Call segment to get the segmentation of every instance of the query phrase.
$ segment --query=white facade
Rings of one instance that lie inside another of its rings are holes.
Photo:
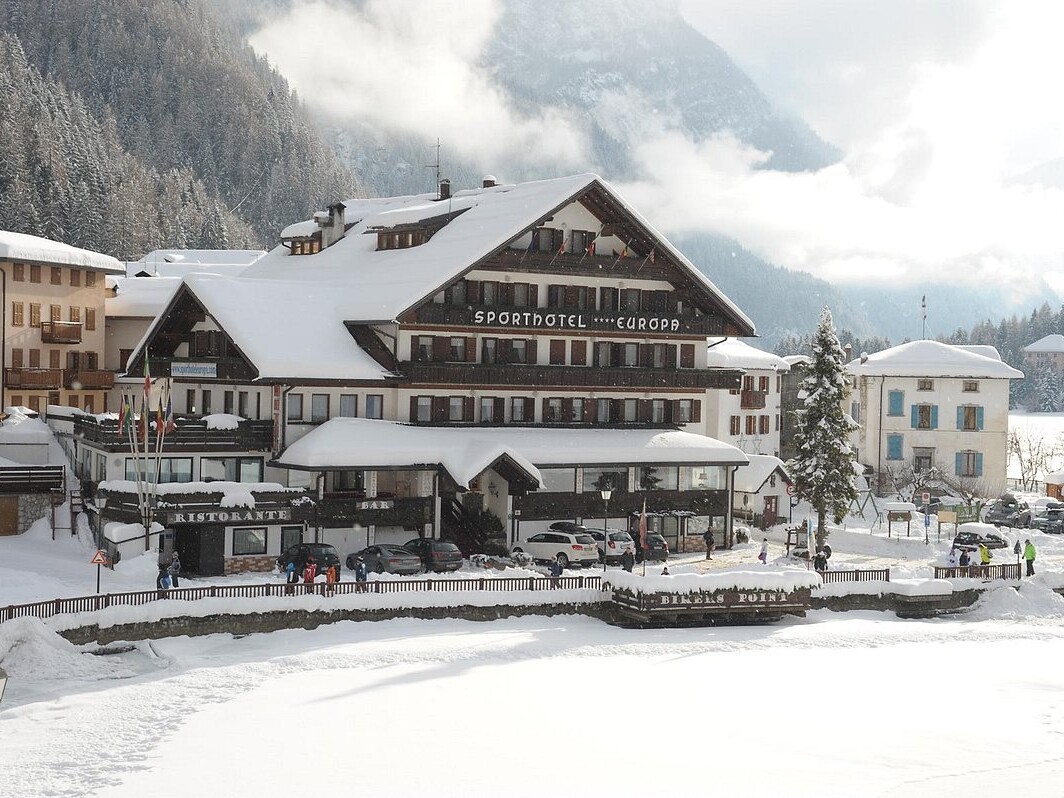
[[[780,457],[782,376],[791,368],[783,358],[756,348],[736,339],[726,339],[722,341],[711,340],[707,351],[706,366],[739,369],[744,372],[741,387],[730,391],[707,391],[704,433],[710,437],[732,444],[747,454]]]
[[[1009,398],[1009,380],[1024,376],[999,360],[966,349],[931,341],[920,341],[903,345],[853,361],[846,367],[853,380],[850,413],[860,426],[853,438],[859,462],[874,469],[884,486],[885,475],[924,471],[933,466],[939,470],[945,482],[953,482],[984,496],[996,495],[1005,489]]]

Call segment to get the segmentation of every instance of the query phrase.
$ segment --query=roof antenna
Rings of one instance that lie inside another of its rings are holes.
[[[440,141],[438,137],[435,147],[436,151],[436,159],[434,164],[428,164],[425,168],[435,168],[435,182],[434,187],[438,192],[440,181]]]

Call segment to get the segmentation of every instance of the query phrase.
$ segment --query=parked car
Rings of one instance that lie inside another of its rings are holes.
[[[564,567],[570,564],[594,565],[599,562],[598,548],[593,537],[586,532],[565,532],[554,530],[550,530],[546,532],[535,534],[525,540],[516,543],[510,548],[513,554],[527,553],[535,561],[545,561],[557,559]]]
[[[1064,503],[1054,502],[1032,508],[1031,528],[1037,529],[1048,534],[1064,534]]]
[[[599,561],[605,560],[607,564],[620,563],[626,550],[634,554],[635,544],[629,533],[622,530],[608,530],[589,528],[585,532],[595,541],[599,556]]]
[[[1009,548],[1011,544],[1005,537],[998,532],[996,528],[989,524],[972,522],[960,525],[958,532],[953,541],[953,547],[958,549],[975,550],[981,542],[989,549]]]
[[[1027,503],[1011,495],[1007,494],[991,504],[984,514],[983,521],[994,526],[1023,527],[1029,526],[1031,521],[1031,511]]]
[[[276,559],[279,570],[286,571],[289,562],[294,562],[297,571],[302,571],[309,557],[313,556],[316,564],[318,573],[324,573],[325,570],[334,565],[339,568],[341,563],[339,556],[335,548],[331,544],[311,543],[299,543],[291,546]]]
[[[358,552],[347,555],[346,564],[348,568],[354,570],[356,566],[356,559],[361,555],[368,571],[379,573],[388,573],[404,575],[409,575],[419,573],[422,567],[421,557],[409,549],[398,545],[390,545],[382,544],[368,547]]]
[[[667,561],[670,553],[668,545],[663,536],[657,533],[650,533],[648,532],[646,536],[647,545],[645,553],[640,551],[638,539],[634,541],[635,543],[635,553],[637,562],[642,562],[645,554],[645,559],[653,561]]]
[[[463,556],[459,548],[453,543],[436,539],[416,538],[404,544],[404,548],[418,555],[425,571],[445,572],[445,571],[458,571],[463,565]]]

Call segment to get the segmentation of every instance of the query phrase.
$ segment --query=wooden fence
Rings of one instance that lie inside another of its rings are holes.
[[[601,576],[562,576],[558,577],[515,577],[456,579],[422,579],[376,580],[364,582],[315,583],[311,585],[275,583],[220,585],[102,594],[71,598],[64,598],[0,608],[0,622],[27,616],[45,619],[58,615],[97,611],[112,606],[137,606],[160,600],[195,600],[207,598],[261,598],[312,594],[327,596],[361,593],[376,594],[410,592],[512,591],[558,589],[600,589]]]
[[[817,571],[823,583],[827,584],[845,582],[890,581],[890,569],[884,569]]]
[[[1014,564],[982,565],[973,565],[962,567],[934,566],[934,578],[938,579],[961,578],[968,578],[984,580],[1005,579],[1014,579],[1019,580],[1021,576],[1021,565]]]

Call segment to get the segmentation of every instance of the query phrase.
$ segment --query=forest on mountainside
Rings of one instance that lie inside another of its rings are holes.
[[[322,139],[284,79],[244,43],[238,22],[203,0],[7,0],[0,14],[0,228],[44,236],[132,260],[155,248],[246,248],[272,245],[280,228],[336,200],[358,194],[356,181]]]

